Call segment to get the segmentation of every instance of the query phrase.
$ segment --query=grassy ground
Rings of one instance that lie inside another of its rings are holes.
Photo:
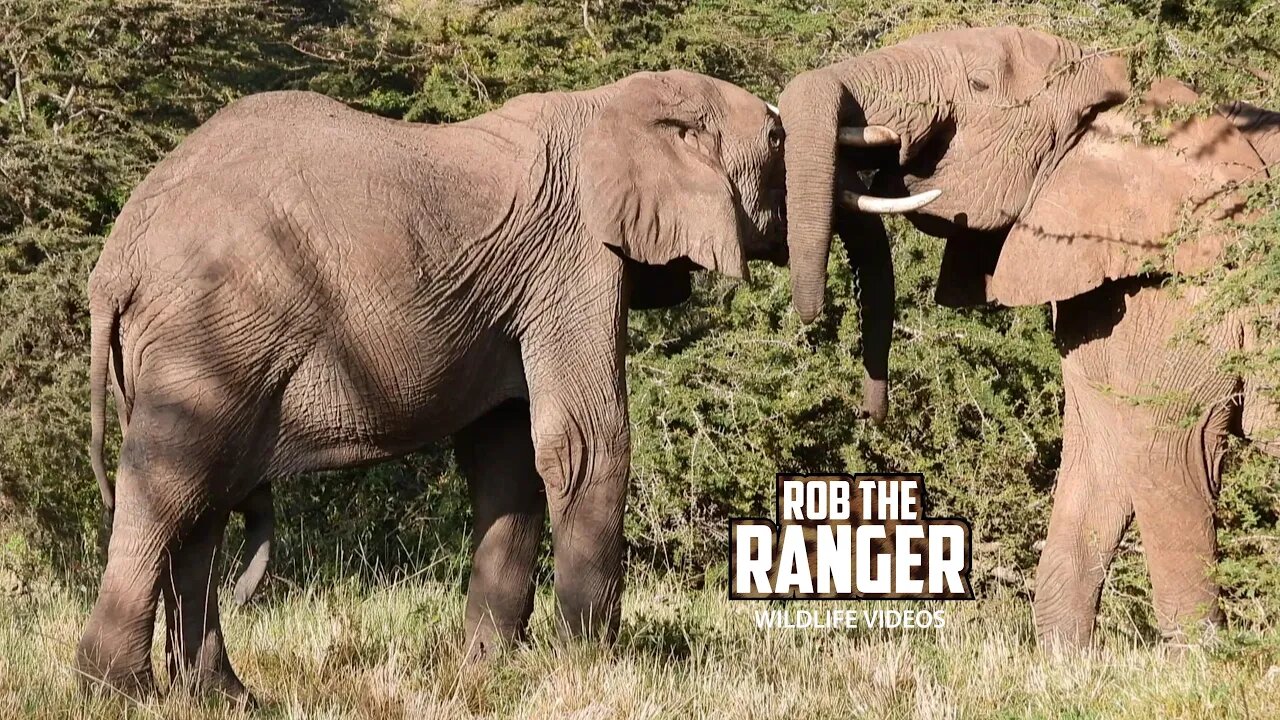
[[[685,590],[649,577],[635,579],[627,595],[623,634],[614,648],[560,642],[551,628],[549,596],[540,596],[530,644],[480,668],[461,665],[461,596],[459,585],[417,580],[366,587],[350,584],[279,592],[257,606],[223,615],[234,662],[263,705],[254,717],[380,718],[385,717],[670,718],[701,717],[1033,718],[1280,717],[1280,632],[1224,634],[1213,647],[1180,656],[1144,642],[1137,646],[1117,635],[1104,636],[1101,648],[1085,654],[1049,655],[1034,648],[1028,603],[1016,597],[933,605],[947,611],[947,626],[940,630],[758,630],[753,615],[767,603],[727,601],[719,590]],[[82,698],[68,662],[88,607],[86,597],[71,591],[48,588],[0,601],[0,717],[107,716],[202,718],[242,717],[247,713],[222,703],[173,695],[136,706],[119,697]],[[791,609],[893,607],[892,603],[840,604],[788,604]]]

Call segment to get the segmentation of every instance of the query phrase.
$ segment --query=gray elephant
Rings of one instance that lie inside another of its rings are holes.
[[[699,267],[741,278],[750,258],[785,259],[781,210],[783,133],[776,111],[738,87],[688,72],[642,73],[591,91],[523,96],[488,114],[455,125],[433,126],[384,120],[311,93],[268,93],[235,102],[193,133],[150,174],[129,199],[90,278],[93,455],[95,469],[115,508],[103,585],[76,653],[82,675],[135,694],[154,687],[149,653],[157,596],[164,594],[170,674],[200,688],[246,697],[225,651],[212,572],[229,511],[248,511],[261,484],[316,469],[355,466],[409,453],[438,438],[454,434],[475,507],[475,552],[466,608],[466,633],[473,653],[521,636],[532,609],[532,576],[546,513],[550,516],[560,619],[568,633],[611,635],[618,623],[629,452],[624,329],[629,308],[675,305],[690,295],[689,273]],[[106,387],[115,387],[124,434],[114,489],[107,483],[102,454]]]
[[[1203,310],[1204,287],[1169,287],[1168,277],[1207,269],[1219,262],[1226,239],[1225,221],[1249,218],[1237,184],[1272,173],[1280,159],[1280,116],[1243,105],[1164,127],[1165,143],[1143,142],[1137,122],[1167,104],[1194,102],[1194,92],[1171,82],[1159,82],[1143,107],[1131,112],[1116,108],[1130,93],[1125,61],[1039,32],[1016,28],[958,30],[926,35],[793,78],[779,101],[788,137],[788,236],[795,307],[806,320],[820,312],[832,226],[865,203],[855,172],[875,172],[870,188],[879,195],[914,193],[917,200],[933,201],[907,216],[921,231],[947,239],[936,295],[944,306],[1053,304],[1065,386],[1063,450],[1049,533],[1038,567],[1034,608],[1039,635],[1047,642],[1081,646],[1091,640],[1104,575],[1123,533],[1135,515],[1141,532],[1160,626],[1169,638],[1181,637],[1188,623],[1217,619],[1214,508],[1226,435],[1272,438],[1277,427],[1274,399],[1257,381],[1220,370],[1223,354],[1256,343],[1247,312],[1212,321],[1202,344],[1174,342],[1186,319]]]

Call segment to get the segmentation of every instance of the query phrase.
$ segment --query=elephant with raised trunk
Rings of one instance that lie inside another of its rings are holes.
[[[630,439],[624,369],[628,309],[681,303],[690,293],[690,273],[700,267],[741,278],[751,258],[785,261],[782,220],[783,135],[777,112],[741,88],[693,73],[640,73],[596,90],[521,96],[491,113],[454,125],[435,126],[384,120],[312,93],[270,93],[242,99],[215,115],[155,168],[126,203],[90,279],[93,454],[100,481],[109,490],[102,455],[105,392],[115,387],[124,436],[113,490],[114,516],[105,575],[76,656],[81,675],[136,694],[152,689],[151,638],[158,597],[164,595],[169,674],[196,687],[247,697],[224,648],[213,570],[229,512],[271,517],[258,488],[306,471],[354,466],[411,452],[453,434],[475,506],[474,564],[468,587],[465,635],[474,655],[521,636],[533,607],[533,573],[545,515],[550,515],[559,617],[568,633],[612,635],[619,619]]]
[[[1231,432],[1254,438],[1274,437],[1277,413],[1265,386],[1220,369],[1224,354],[1256,343],[1248,310],[1209,320],[1202,343],[1176,342],[1185,320],[1203,311],[1204,287],[1170,287],[1168,278],[1209,268],[1219,261],[1227,239],[1226,222],[1249,219],[1238,185],[1273,172],[1280,159],[1280,116],[1237,103],[1210,116],[1161,125],[1158,111],[1167,105],[1194,102],[1195,94],[1180,84],[1162,80],[1138,109],[1120,110],[1130,91],[1125,60],[1036,31],[1008,27],[931,33],[793,78],[779,102],[788,137],[788,210],[794,304],[805,320],[821,310],[831,229],[866,201],[855,181],[872,173],[871,190],[880,196],[913,196],[906,203],[926,203],[906,215],[919,230],[947,240],[935,297],[946,306],[1052,304],[1065,385],[1062,458],[1049,531],[1036,576],[1034,608],[1039,635],[1047,642],[1080,645],[1090,642],[1105,572],[1125,529],[1135,517],[1143,538],[1159,624],[1169,638],[1182,638],[1187,624],[1218,619],[1213,513],[1225,438]],[[1148,144],[1138,128],[1145,117],[1164,129],[1165,142]],[[873,233],[844,240],[878,246],[884,239]]]

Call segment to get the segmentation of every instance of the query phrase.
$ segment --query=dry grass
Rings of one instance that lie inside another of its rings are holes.
[[[283,593],[244,611],[229,610],[224,619],[235,664],[263,703],[254,717],[363,718],[401,717],[644,718],[727,717],[778,718],[807,717],[928,718],[975,717],[1028,718],[1280,717],[1280,632],[1226,633],[1215,646],[1179,657],[1158,646],[1131,646],[1119,636],[1104,637],[1102,648],[1088,653],[1053,656],[1035,650],[1028,604],[1015,597],[943,605],[949,618],[945,629],[897,631],[757,630],[752,615],[768,603],[730,602],[718,591],[688,591],[646,576],[635,580],[627,595],[623,635],[613,648],[559,641],[551,628],[549,595],[540,596],[531,644],[480,668],[461,665],[461,594],[457,586],[420,581],[363,588],[350,584]],[[0,716],[41,718],[99,716],[203,718],[241,717],[247,713],[219,702],[173,695],[136,706],[118,697],[82,698],[69,663],[88,603],[80,593],[50,588],[0,602]],[[836,604],[792,605],[825,611]]]

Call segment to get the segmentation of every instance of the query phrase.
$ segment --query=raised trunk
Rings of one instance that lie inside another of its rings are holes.
[[[793,304],[804,323],[810,322],[820,313],[824,302],[827,263],[832,233],[838,157],[837,135],[842,121],[862,126],[867,120],[844,83],[827,71],[819,70],[799,75],[787,87],[780,99],[781,114],[786,130],[788,243]],[[858,299],[862,322],[864,353],[863,411],[876,423],[886,418],[888,404],[888,363],[895,306],[893,270],[887,235],[879,218],[857,214],[841,209],[838,228],[859,284]]]
[[[838,125],[843,88],[833,76],[822,69],[802,74],[789,83],[779,99],[780,111],[786,130],[787,198],[788,243],[790,258],[790,275],[794,306],[804,323],[811,322],[820,312],[824,303],[827,264],[831,235]]]

